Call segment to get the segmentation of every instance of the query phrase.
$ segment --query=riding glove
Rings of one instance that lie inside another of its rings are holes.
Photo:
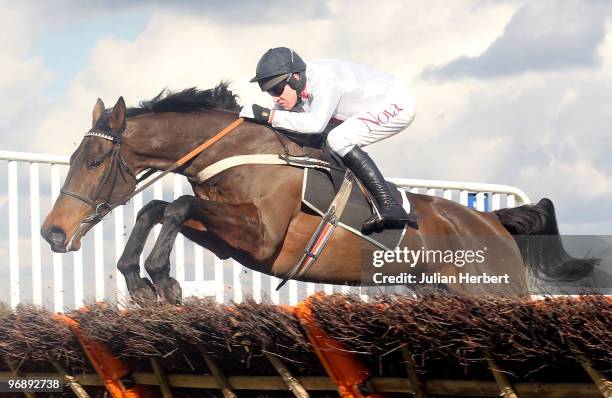
[[[242,108],[239,116],[245,118],[252,119],[256,122],[262,124],[269,124],[270,109],[261,106],[257,104],[253,104],[250,108],[248,105]]]

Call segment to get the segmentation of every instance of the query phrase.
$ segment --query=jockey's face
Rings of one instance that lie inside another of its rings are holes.
[[[279,104],[283,109],[288,111],[293,109],[297,103],[297,96],[298,94],[296,90],[290,87],[290,85],[283,82],[284,88],[281,94],[277,95],[271,94],[275,103]],[[299,79],[299,74],[294,74],[291,79]]]

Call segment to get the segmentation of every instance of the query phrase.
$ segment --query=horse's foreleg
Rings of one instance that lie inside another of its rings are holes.
[[[186,220],[188,219],[195,197],[186,195],[177,199],[166,207],[161,218],[162,224],[162,228],[152,251],[145,261],[145,267],[155,286],[155,288],[160,297],[170,303],[175,304],[180,303],[182,296],[181,288],[179,283],[174,278],[170,277],[170,254],[177,236]]]
[[[137,301],[154,301],[157,297],[154,287],[148,279],[140,277],[140,255],[142,254],[147,237],[154,226],[162,220],[166,208],[170,203],[158,200],[153,200],[144,206],[138,213],[136,222],[126,245],[117,265],[118,268],[124,275],[130,296]]]
[[[170,277],[170,256],[174,242],[177,236],[186,220],[193,219],[202,222],[211,235],[221,241],[224,249],[229,248],[250,253],[254,253],[261,249],[260,240],[262,233],[258,215],[256,209],[251,205],[220,203],[185,195],[179,198],[166,207],[162,221],[162,229],[151,253],[145,262],[145,267],[151,278],[159,295],[170,303],[178,303],[181,299],[181,289],[179,284],[174,278]]]

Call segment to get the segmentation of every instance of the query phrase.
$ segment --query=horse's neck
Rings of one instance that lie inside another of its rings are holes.
[[[138,172],[149,168],[164,170],[205,141],[210,139],[235,120],[238,116],[229,112],[211,111],[194,113],[164,113],[143,115],[129,119],[125,139],[133,153],[134,167]],[[283,153],[282,143],[273,131],[259,125],[251,123],[244,123],[207,149],[186,168],[179,170],[181,174],[190,177],[214,162],[234,155],[269,153]]]

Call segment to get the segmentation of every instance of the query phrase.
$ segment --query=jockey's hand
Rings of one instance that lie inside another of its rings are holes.
[[[265,124],[269,124],[270,109],[261,106],[257,104],[254,104],[250,106],[247,105],[243,107],[239,115],[241,117],[247,118],[252,120],[258,123]]]

